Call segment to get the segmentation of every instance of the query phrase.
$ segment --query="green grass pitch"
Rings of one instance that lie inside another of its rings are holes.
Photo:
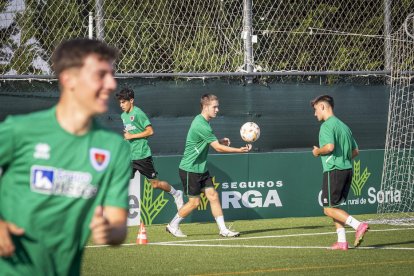
[[[242,233],[239,238],[222,238],[218,236],[218,230],[215,223],[196,223],[182,224],[181,230],[189,236],[183,239],[175,238],[165,231],[165,225],[154,225],[146,227],[149,245],[135,245],[138,227],[130,227],[128,237],[124,245],[117,247],[107,247],[88,245],[85,251],[82,271],[82,275],[272,275],[276,274],[307,275],[413,275],[414,267],[414,226],[400,226],[377,224],[371,225],[362,245],[357,249],[352,248],[347,251],[332,251],[327,249],[336,239],[336,234],[329,218],[325,217],[270,219],[232,222],[232,228]],[[353,245],[355,231],[347,226],[347,241]],[[369,216],[355,216],[359,219],[366,220]]]

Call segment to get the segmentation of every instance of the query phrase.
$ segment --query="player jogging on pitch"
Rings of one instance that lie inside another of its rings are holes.
[[[146,114],[139,108],[134,105],[134,91],[128,88],[124,88],[120,92],[116,94],[118,100],[123,111],[121,117],[124,127],[124,139],[130,141],[131,153],[131,158],[132,174],[131,178],[133,178],[137,170],[149,180],[154,189],[160,189],[172,195],[178,210],[183,206],[183,192],[179,190],[174,189],[168,182],[157,179],[157,173],[154,166],[150,148],[147,141],[148,137],[152,136],[154,132],[151,124]]]
[[[314,109],[314,114],[318,121],[323,121],[319,134],[319,147],[314,146],[312,152],[315,157],[321,157],[323,168],[322,203],[324,207],[324,214],[333,219],[338,237],[338,241],[332,245],[331,250],[348,250],[348,244],[346,240],[345,230],[344,226],[347,224],[356,230],[354,246],[359,246],[362,241],[364,235],[368,230],[368,224],[357,220],[338,207],[342,203],[346,200],[352,181],[352,159],[359,154],[357,145],[348,126],[336,117],[333,112],[334,106],[334,101],[332,97],[328,95],[323,95],[314,99],[310,104]]]
[[[235,237],[240,235],[239,232],[234,232],[228,229],[225,225],[223,214],[218,194],[214,187],[211,177],[206,167],[209,145],[218,152],[229,153],[242,153],[250,151],[251,145],[239,148],[230,147],[230,141],[227,137],[219,140],[215,136],[209,123],[209,121],[217,116],[219,104],[218,99],[215,95],[210,94],[206,94],[201,97],[200,105],[202,110],[200,114],[195,117],[188,132],[185,147],[184,153],[179,166],[179,173],[185,192],[189,196],[189,201],[181,208],[173,219],[167,226],[166,230],[176,237],[186,237],[179,228],[179,223],[200,205],[200,195],[203,191],[209,201],[212,213],[218,225],[221,236],[228,237]]]
[[[129,146],[120,136],[101,127],[93,117],[107,111],[109,98],[116,88],[113,64],[119,52],[100,41],[87,39],[73,39],[60,44],[55,51],[52,58],[54,71],[59,81],[60,97],[56,106],[46,110],[26,115],[8,117],[0,126],[0,167],[4,168],[0,181],[0,275],[80,275],[81,258],[90,234],[96,244],[121,244],[126,236],[127,230],[128,188],[130,171],[129,158]]]

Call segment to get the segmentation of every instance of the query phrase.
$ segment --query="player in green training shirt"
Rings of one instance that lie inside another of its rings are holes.
[[[209,123],[210,120],[216,117],[219,110],[219,102],[217,96],[210,94],[206,94],[201,97],[200,105],[202,110],[200,114],[195,117],[188,132],[184,153],[179,166],[179,173],[185,192],[189,196],[189,201],[181,208],[173,219],[167,226],[166,230],[176,237],[186,237],[179,228],[179,223],[200,205],[200,194],[203,192],[209,201],[212,213],[219,227],[220,235],[226,237],[234,237],[239,236],[239,232],[232,231],[226,227],[218,194],[214,187],[211,177],[206,167],[208,151],[210,146],[218,152],[229,153],[242,153],[250,151],[251,145],[239,148],[230,147],[230,141],[227,137],[219,140],[215,136]]]
[[[94,116],[107,111],[109,98],[117,86],[113,74],[113,63],[117,56],[117,50],[97,40],[83,39],[74,39],[62,43],[55,51],[52,58],[54,71],[58,79],[61,94],[57,105],[49,109],[26,115],[8,117],[5,122],[0,123],[0,166],[3,172],[0,181],[0,275],[79,275],[84,247],[91,234],[95,244],[121,244],[126,236],[126,229],[128,201],[128,187],[130,171],[129,161],[129,146],[120,136],[103,128],[95,121]]]
[[[134,105],[134,91],[128,88],[124,88],[120,92],[116,94],[118,100],[123,111],[121,117],[124,127],[124,139],[129,141],[131,149],[131,158],[132,174],[131,178],[133,178],[137,170],[148,179],[154,189],[160,189],[172,195],[178,210],[183,206],[183,192],[179,190],[174,189],[168,182],[157,179],[157,172],[155,169],[150,148],[148,144],[147,138],[153,135],[154,131],[150,122],[146,114],[139,108]]]
[[[336,250],[348,250],[348,243],[346,242],[345,227],[345,223],[356,230],[354,246],[358,246],[367,230],[368,232],[368,224],[357,220],[338,207],[345,201],[349,192],[352,180],[352,159],[359,154],[358,147],[349,127],[336,117],[333,112],[334,106],[334,101],[332,97],[328,95],[323,95],[314,99],[311,104],[314,109],[314,114],[318,121],[323,121],[319,134],[319,147],[314,146],[312,153],[316,157],[321,157],[323,169],[322,202],[325,215],[332,218],[335,224],[338,238],[337,242],[332,245],[331,249]]]

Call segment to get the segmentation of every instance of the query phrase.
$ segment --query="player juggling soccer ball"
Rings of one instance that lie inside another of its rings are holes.
[[[219,102],[217,96],[210,94],[206,94],[201,97],[201,113],[194,118],[189,129],[187,136],[184,153],[179,166],[179,173],[185,192],[188,196],[189,200],[178,212],[172,220],[167,226],[166,230],[176,237],[187,237],[181,230],[179,226],[183,219],[189,215],[193,210],[197,209],[200,203],[200,194],[204,193],[210,203],[211,210],[219,228],[220,235],[226,237],[235,237],[240,235],[239,232],[234,232],[226,227],[218,194],[214,187],[212,180],[206,165],[208,152],[210,146],[218,152],[229,153],[242,153],[250,151],[251,145],[239,148],[230,147],[230,141],[227,137],[219,140],[215,136],[209,123],[210,120],[216,117],[219,110]]]
[[[368,224],[357,220],[338,207],[346,200],[352,181],[352,159],[359,154],[357,144],[349,127],[336,117],[333,112],[334,106],[334,101],[332,97],[328,95],[323,95],[312,100],[311,105],[314,109],[314,114],[318,121],[323,121],[319,134],[319,147],[314,146],[312,152],[315,157],[321,157],[323,169],[322,202],[325,215],[332,218],[336,227],[338,241],[332,245],[331,249],[336,250],[348,250],[348,244],[346,240],[345,229],[345,224],[350,226],[356,230],[354,246],[359,246],[365,234],[368,230]]]
[[[124,127],[124,139],[129,141],[131,150],[131,158],[132,174],[131,178],[133,178],[137,170],[148,179],[154,189],[160,189],[172,195],[178,210],[183,206],[183,192],[179,190],[174,189],[168,182],[157,179],[157,173],[155,169],[150,148],[147,139],[154,134],[153,128],[146,114],[141,109],[134,105],[134,91],[129,88],[124,88],[118,93],[116,95],[123,113],[121,115]]]
[[[54,71],[58,79],[60,92],[60,97],[57,105],[49,109],[26,115],[8,117],[0,126],[0,166],[4,170],[0,180],[0,275],[80,275],[82,251],[91,233],[95,244],[122,244],[127,232],[128,188],[130,171],[129,158],[129,145],[120,136],[101,127],[93,117],[107,111],[110,97],[116,88],[113,64],[118,54],[117,50],[97,40],[83,39],[75,39],[64,42],[57,47],[52,58]]]

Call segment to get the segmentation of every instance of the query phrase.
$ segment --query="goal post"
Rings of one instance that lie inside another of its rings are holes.
[[[382,180],[381,187],[381,191],[399,195],[392,198],[384,198],[378,205],[378,213],[381,220],[387,223],[405,223],[414,224],[414,78],[414,14],[409,14],[402,27],[390,37],[392,48],[391,52],[392,58],[390,82],[390,93],[387,130],[385,148]]]

